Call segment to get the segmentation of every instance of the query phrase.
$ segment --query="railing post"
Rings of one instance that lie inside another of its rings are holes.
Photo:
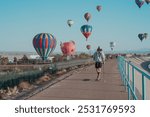
[[[128,90],[128,100],[130,100],[130,89],[128,85],[130,85],[129,82],[130,84],[129,79],[129,74],[130,76],[129,67],[129,63],[126,64],[128,64],[127,67],[127,84],[128,88],[127,86]]]
[[[126,88],[126,84],[127,86],[126,81],[126,70],[125,72],[126,66],[126,62],[122,57],[122,64],[121,68],[122,66],[122,71],[123,79],[122,79],[124,86],[125,84],[125,90]]]
[[[145,86],[146,88],[145,84],[146,86],[144,75],[142,73],[142,99],[145,100],[146,98],[146,91]]]
[[[132,89],[135,95],[135,86],[134,73],[134,68],[132,66]],[[134,95],[133,98],[134,100]]]
[[[127,76],[126,69],[126,63],[127,63],[124,59],[124,71],[125,75],[124,73],[125,78],[124,76],[124,82],[126,90],[127,90],[127,86],[126,77]]]

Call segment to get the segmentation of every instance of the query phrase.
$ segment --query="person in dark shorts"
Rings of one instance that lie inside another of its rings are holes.
[[[96,52],[95,52],[93,56],[93,60],[95,61],[95,66],[97,74],[97,78],[96,79],[97,81],[101,79],[100,75],[101,73],[102,64],[104,64],[105,60],[105,55],[100,47],[98,47]]]

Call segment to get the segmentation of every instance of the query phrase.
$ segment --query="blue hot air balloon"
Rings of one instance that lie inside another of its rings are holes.
[[[144,34],[141,33],[139,34],[138,35],[139,38],[142,42],[145,37]]]
[[[135,0],[135,2],[138,6],[140,9],[141,7],[144,3],[144,0]]]
[[[88,38],[91,34],[92,32],[92,26],[90,25],[83,25],[83,27],[82,25],[80,29],[82,33],[86,38],[86,42]]]
[[[41,34],[37,34],[33,39],[33,45],[36,51],[40,56],[42,59],[42,60],[46,60],[48,57],[54,50],[56,46],[56,42],[57,44],[56,39],[53,35],[46,33],[39,33]]]

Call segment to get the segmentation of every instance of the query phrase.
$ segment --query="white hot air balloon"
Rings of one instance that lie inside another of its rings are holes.
[[[116,44],[115,42],[110,42],[110,46],[111,50],[113,50]]]
[[[74,21],[72,20],[68,20],[67,23],[69,26],[70,28],[74,23]]]

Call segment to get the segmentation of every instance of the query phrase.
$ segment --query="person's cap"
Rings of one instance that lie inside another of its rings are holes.
[[[101,46],[98,46],[97,51],[101,51],[103,50],[99,47]]]

